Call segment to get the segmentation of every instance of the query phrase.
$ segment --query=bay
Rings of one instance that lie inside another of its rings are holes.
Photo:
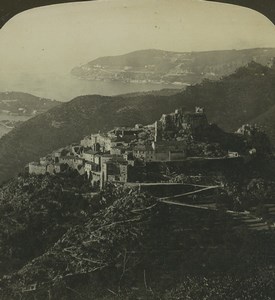
[[[61,74],[47,73],[38,74],[22,73],[0,73],[0,92],[15,91],[29,93],[39,97],[41,97],[58,100],[63,102],[68,101],[78,96],[96,94],[110,96],[135,92],[141,92],[157,90],[165,88],[182,88],[182,86],[163,84],[139,83],[124,83],[117,81],[95,81],[83,80],[76,78],[69,74],[59,75]]]

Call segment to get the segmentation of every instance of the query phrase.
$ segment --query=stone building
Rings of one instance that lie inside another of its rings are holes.
[[[80,141],[80,145],[85,148],[91,148],[93,145],[94,144],[91,138],[91,136],[87,136],[85,137]]]
[[[140,144],[142,145],[138,145],[133,148],[133,154],[134,158],[139,159],[145,161],[153,161],[154,159],[154,148],[153,150],[152,145],[148,145]]]
[[[51,174],[52,176],[55,172],[55,167],[53,163],[51,163],[47,165],[47,173]]]
[[[127,182],[128,178],[128,165],[126,161],[120,160],[112,159],[107,161],[102,164],[101,175],[101,188],[103,188],[107,182]]]
[[[101,170],[99,165],[92,162],[86,162],[84,166],[84,170],[87,175],[87,176],[91,183],[93,187],[99,187],[101,178]]]
[[[43,165],[47,165],[51,163],[52,161],[52,157],[51,156],[48,156],[40,158],[40,164]]]
[[[90,150],[84,150],[82,154],[82,158],[86,161],[91,162],[95,162],[95,156],[99,153],[98,151]]]
[[[194,113],[189,112],[185,113],[182,109],[176,109],[174,113],[168,114],[163,114],[159,121],[155,121],[155,136],[154,140],[157,142],[163,140],[172,139],[176,137],[179,133],[183,134],[192,135],[197,135],[202,133],[209,125],[208,121],[203,108],[197,106]]]
[[[95,143],[99,145],[102,152],[106,152],[111,150],[112,146],[114,146],[116,145],[117,137],[115,135],[109,134],[98,134],[94,136],[95,142]]]
[[[185,142],[181,141],[167,141],[163,140],[161,141],[155,141],[150,145],[137,145],[137,146],[133,148],[133,154],[134,158],[142,160],[146,162],[155,161],[165,161],[182,160],[186,158],[187,156],[187,146]]]
[[[230,158],[236,158],[240,156],[238,152],[228,151],[227,157],[228,156]]]
[[[41,165],[40,163],[36,162],[33,162],[29,163],[29,174],[40,175],[42,175],[46,174],[47,170],[47,166],[45,165]]]
[[[111,148],[110,153],[112,155],[121,155],[125,153],[126,153],[126,151],[130,149],[129,146],[126,146],[122,144],[123,145],[118,145]]]
[[[59,163],[55,163],[54,166],[54,172],[57,174],[61,173],[66,170],[67,166],[64,164]]]
[[[74,168],[75,162],[74,163],[75,159],[75,156],[71,155],[66,155],[68,156],[64,156],[60,157],[59,162],[59,163],[68,165],[70,168]]]
[[[153,142],[152,147],[154,151],[154,161],[171,161],[182,160],[186,158],[187,156],[187,146],[185,142],[179,141],[163,141],[159,142]]]
[[[61,148],[57,150],[52,153],[52,157],[55,163],[59,163],[60,158],[67,155],[69,151],[65,148]]]

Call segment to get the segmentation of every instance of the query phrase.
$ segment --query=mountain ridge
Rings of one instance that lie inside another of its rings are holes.
[[[212,79],[218,79],[233,72],[238,68],[245,65],[253,60],[264,65],[271,64],[275,55],[275,48],[251,48],[253,49],[201,51],[193,52],[176,52],[154,49],[139,50],[121,55],[99,57],[81,66],[76,67],[72,69],[71,74],[79,78],[89,80],[103,80],[118,81],[136,83],[147,83],[170,84],[181,86],[197,83],[205,78]]]

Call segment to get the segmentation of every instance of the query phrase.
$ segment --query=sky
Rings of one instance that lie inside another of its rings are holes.
[[[1,73],[12,72],[45,73],[68,73],[74,67],[88,62],[98,57],[122,54],[141,49],[158,49],[174,51],[197,51],[231,49],[240,49],[262,47],[275,47],[275,27],[266,17],[255,11],[245,8],[232,5],[194,0],[102,0],[98,1],[53,5],[29,10],[13,17],[0,31],[0,49]]]

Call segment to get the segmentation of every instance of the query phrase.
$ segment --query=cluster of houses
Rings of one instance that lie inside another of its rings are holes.
[[[33,162],[29,163],[28,168],[30,174],[57,174],[63,172],[69,168],[75,170],[81,175],[85,175],[95,188],[102,189],[107,182],[125,182],[129,181],[129,169],[134,168],[136,164],[140,162],[179,161],[183,160],[187,157],[187,153],[186,133],[193,134],[202,130],[209,125],[203,109],[196,107],[195,112],[186,114],[181,110],[177,110],[173,113],[168,115],[163,115],[160,120],[151,125],[144,126],[140,124],[136,124],[133,128],[125,127],[118,127],[106,133],[91,134],[80,141],[80,144],[74,144],[56,151],[44,157],[40,158],[40,162]]]

